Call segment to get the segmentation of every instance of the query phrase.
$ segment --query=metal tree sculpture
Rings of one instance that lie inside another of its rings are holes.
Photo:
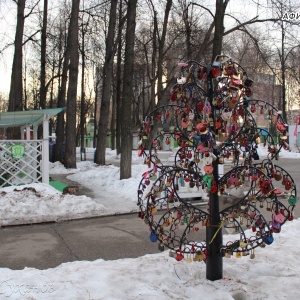
[[[171,255],[178,260],[195,261],[202,261],[206,263],[207,279],[214,280],[222,278],[223,267],[222,258],[234,255],[238,257],[249,255],[252,260],[255,256],[254,249],[273,243],[273,233],[278,233],[285,222],[293,219],[293,210],[296,203],[296,186],[290,175],[273,161],[278,160],[280,149],[289,147],[287,143],[287,125],[282,118],[280,111],[266,101],[250,99],[252,95],[252,82],[244,68],[227,56],[219,56],[209,67],[194,61],[179,64],[177,83],[172,89],[170,99],[171,103],[157,108],[146,117],[140,132],[139,155],[144,156],[150,170],[143,174],[138,190],[138,205],[140,209],[139,215],[151,229],[150,240],[158,243],[160,251],[168,247]],[[171,144],[177,149],[173,162],[165,162],[159,157],[162,146]],[[257,151],[257,144],[261,137],[269,152],[267,158],[260,160]],[[239,234],[236,240],[223,243],[222,228]],[[261,115],[268,120],[268,129],[258,127],[256,121]],[[225,174],[219,174],[219,165],[228,170]],[[206,235],[203,234],[202,227],[206,227]]]

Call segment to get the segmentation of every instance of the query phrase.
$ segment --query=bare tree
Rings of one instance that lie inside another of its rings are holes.
[[[65,164],[66,168],[76,168],[76,109],[77,93],[78,73],[79,55],[78,51],[79,45],[78,37],[79,29],[79,8],[80,0],[72,0],[72,6],[70,24],[69,36],[68,41],[70,44],[70,53],[69,76],[69,82],[67,96],[67,108],[66,131],[66,151]]]
[[[281,46],[278,50],[279,59],[280,59],[281,70],[280,79],[282,87],[282,113],[284,120],[287,120],[287,111],[286,113],[287,107],[287,85],[286,81],[287,71],[287,63],[289,55],[294,49],[300,47],[300,41],[292,46],[288,45],[288,40],[291,41],[291,36],[287,33],[291,29],[291,25],[295,25],[299,26],[300,24],[299,22],[292,24],[294,23],[285,22],[283,19],[283,14],[288,10],[292,9],[286,5],[285,2],[273,0],[273,4],[276,8],[278,16],[280,20],[276,22],[280,25],[279,26],[281,35]]]
[[[163,84],[163,66],[164,56],[165,46],[167,31],[168,24],[170,11],[171,11],[172,4],[172,0],[167,0],[165,11],[163,24],[162,31],[160,38],[158,40],[158,50],[157,71],[157,81],[158,97],[160,100],[164,99],[162,95],[163,95],[163,89],[164,91]]]
[[[122,106],[122,98],[121,94],[122,86],[122,36],[122,26],[120,26],[122,19],[122,10],[123,4],[122,6],[123,1],[120,1],[119,8],[119,20],[118,35],[119,37],[117,55],[116,77],[116,92],[115,90],[116,96],[115,102],[116,108],[115,106],[116,122],[116,146],[117,154],[120,154],[121,150],[121,128]]]
[[[265,32],[259,32],[260,36],[267,34],[268,41],[274,41],[274,44],[270,46],[269,52],[264,51],[264,45],[261,43],[259,38],[252,33],[250,31],[245,25],[239,27],[239,30],[243,31],[249,35],[253,41],[265,65],[281,85],[281,91],[276,104],[282,111],[283,118],[287,120],[287,90],[286,92],[287,82],[286,78],[288,69],[293,69],[293,66],[289,66],[289,60],[290,56],[296,49],[300,47],[300,42],[294,34],[292,27],[300,25],[298,20],[291,21],[283,18],[284,14],[288,11],[297,11],[290,1],[288,4],[284,1],[278,0],[272,0],[270,8],[275,16],[265,21],[273,21],[271,30],[265,30]],[[253,19],[252,24],[259,21]],[[273,29],[275,31],[273,35],[272,34]],[[279,64],[280,68],[277,68]]]
[[[66,103],[66,99],[68,75],[68,69],[70,57],[70,51],[71,43],[68,41],[71,37],[71,28],[69,25],[66,47],[63,55],[62,56],[63,46],[64,28],[60,23],[59,30],[59,42],[58,46],[59,52],[59,64],[58,68],[61,73],[61,78],[59,82],[59,88],[57,106],[59,108],[65,107]],[[56,144],[54,154],[54,161],[58,161],[63,162],[64,158],[65,136],[65,112],[60,112],[57,117],[56,130]],[[62,59],[64,61],[61,63]]]
[[[214,60],[216,56],[221,54],[222,48],[222,44],[225,27],[224,26],[224,19],[226,8],[228,4],[229,0],[216,0],[216,10],[214,18],[215,29],[214,34],[213,43],[213,47],[212,60]]]
[[[95,163],[103,165],[105,164],[105,159],[106,141],[108,126],[109,118],[109,114],[111,99],[111,89],[113,74],[113,62],[114,56],[116,49],[114,48],[115,38],[116,14],[118,0],[112,0],[111,2],[109,24],[108,31],[106,39],[106,51],[105,60],[103,68],[103,77],[102,98],[100,114],[100,118],[98,127],[97,144]]]
[[[47,37],[46,39],[47,32],[47,28],[48,8],[48,0],[44,0],[43,22],[43,24],[41,32],[41,63],[40,84],[40,108],[45,109],[46,107],[46,92],[47,94],[46,87],[46,47]]]
[[[85,146],[85,138],[84,140],[85,131],[87,107],[85,91],[86,90],[85,81],[86,71],[85,73],[86,65],[86,35],[88,30],[89,16],[86,21],[82,21],[81,28],[81,43],[80,47],[81,61],[81,87],[80,108],[80,140],[81,154],[84,150]],[[84,6],[84,1],[83,4]]]
[[[135,38],[136,16],[136,12],[137,0],[129,0],[128,3],[127,16],[127,20],[126,37],[124,70],[123,83],[122,119],[121,138],[121,152],[120,175],[120,179],[125,179],[131,177],[132,149],[132,133],[131,118],[132,112],[131,108],[132,104],[132,89],[133,85],[132,80],[132,75],[134,63],[134,50]]]
[[[23,39],[25,16],[24,17],[25,4],[26,0],[17,0],[17,23],[15,37],[15,45],[11,78],[10,90],[9,95],[9,102],[8,111],[19,111],[23,109],[23,102],[22,104],[23,96],[23,83],[22,79],[23,61]],[[20,139],[20,130],[16,130],[16,131],[12,129],[8,131],[9,138]]]
[[[41,61],[40,80],[40,90],[39,95],[40,97],[39,106],[42,110],[46,108],[46,96],[47,92],[46,83],[46,59],[47,39],[47,28],[48,8],[48,0],[44,0],[43,22],[43,23],[41,31],[41,55],[40,57]],[[42,126],[40,125],[38,129],[38,137],[41,138],[43,133],[42,132]]]

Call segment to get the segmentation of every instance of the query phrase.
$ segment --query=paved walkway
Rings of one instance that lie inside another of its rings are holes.
[[[138,218],[137,214],[128,214],[124,215],[102,217],[90,219],[43,224],[6,227],[0,229],[0,267],[7,267],[13,269],[22,269],[25,267],[34,267],[40,269],[45,269],[57,266],[62,263],[78,260],[90,260],[103,259],[108,260],[124,258],[133,258],[158,252],[157,243],[151,243],[149,237],[149,233],[146,225]],[[292,176],[297,186],[300,187],[300,161],[296,159],[282,159],[275,163],[286,169]],[[300,218],[300,201],[298,201],[295,211],[295,217]],[[80,185],[79,190],[79,194],[87,194],[90,192]],[[205,230],[199,231],[199,239],[204,239]]]
[[[158,252],[157,245],[150,242],[147,226],[143,222],[136,214],[112,216],[56,223],[41,224],[24,226],[17,226],[1,228],[0,233],[0,266],[15,269],[22,269],[25,267],[32,267],[40,269],[45,269],[55,267],[62,263],[80,260],[91,260],[101,259],[110,260],[124,258],[134,258],[144,255]]]

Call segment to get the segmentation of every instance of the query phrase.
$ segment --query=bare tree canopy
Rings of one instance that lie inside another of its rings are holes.
[[[124,155],[122,161],[129,161],[129,152],[136,146],[132,142],[132,135],[137,133],[146,115],[157,106],[167,103],[170,99],[169,92],[175,81],[175,69],[178,63],[193,59],[208,64],[219,54],[226,54],[245,64],[258,87],[256,95],[263,95],[271,103],[281,108],[284,117],[288,118],[292,110],[299,109],[299,74],[298,61],[300,57],[299,16],[300,8],[297,1],[267,0],[258,1],[246,0],[212,0],[177,0],[157,1],[151,0],[127,1],[88,0],[76,1],[21,0],[15,1],[1,1],[0,22],[0,67],[5,75],[0,87],[1,110],[17,110],[67,106],[67,119],[63,112],[51,123],[50,132],[56,135],[56,145],[54,159],[74,167],[76,147],[80,146],[82,154],[87,146],[96,148],[95,163],[105,165],[105,148],[116,146],[118,154]],[[75,32],[71,11],[75,4],[79,6],[75,27],[81,29]],[[122,178],[129,176],[129,162],[122,170]],[[132,16],[130,6],[136,7]]]

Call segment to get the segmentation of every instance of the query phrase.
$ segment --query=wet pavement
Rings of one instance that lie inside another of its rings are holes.
[[[22,269],[25,267],[32,267],[40,269],[44,269],[56,267],[62,263],[81,260],[93,260],[100,259],[111,260],[125,258],[134,258],[145,255],[158,252],[157,244],[150,241],[147,227],[142,220],[138,218],[137,214],[129,214],[127,215],[109,216],[90,219],[52,223],[21,226],[14,226],[1,228],[0,233],[0,266],[12,269]]]
[[[0,266],[15,269],[22,269],[25,267],[34,267],[39,269],[43,269],[55,267],[62,263],[78,260],[90,260],[103,259],[108,260],[124,258],[133,258],[148,254],[159,252],[157,243],[152,243],[149,238],[150,233],[147,227],[142,220],[138,218],[137,213],[113,216],[109,216],[55,223],[29,225],[5,227],[0,229]],[[300,184],[300,160],[286,158],[274,163],[284,168],[292,177],[299,188]],[[76,182],[66,179],[67,175],[53,175],[52,178],[66,183],[70,185],[78,185],[79,188],[78,195],[86,195],[93,198],[93,192]],[[300,201],[298,201],[294,213],[296,218],[300,218]],[[204,238],[205,230],[199,230],[199,238]]]

